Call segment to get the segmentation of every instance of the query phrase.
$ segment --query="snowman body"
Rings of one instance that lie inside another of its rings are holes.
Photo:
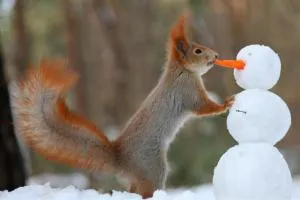
[[[237,58],[245,61],[246,65],[244,70],[235,70],[234,74],[237,84],[245,90],[235,96],[235,102],[229,112],[227,120],[227,127],[230,133],[239,144],[231,148],[223,155],[215,168],[213,182],[215,195],[217,200],[291,200],[292,179],[290,171],[285,160],[279,151],[273,146],[285,136],[291,124],[291,115],[287,105],[280,97],[267,90],[274,86],[279,79],[281,67],[279,57],[273,50],[268,47],[260,45],[251,45],[244,48],[238,53]]]

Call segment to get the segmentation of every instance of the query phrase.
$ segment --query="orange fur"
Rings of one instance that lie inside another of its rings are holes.
[[[63,61],[56,60],[43,60],[38,68],[30,68],[25,79],[17,84],[14,92],[13,104],[17,111],[15,114],[17,120],[15,124],[19,132],[22,136],[32,148],[44,156],[48,159],[53,160],[73,166],[88,169],[105,169],[109,171],[114,170],[114,150],[106,136],[91,123],[83,117],[71,112],[66,105],[62,95],[76,82],[78,75],[72,70],[67,68]],[[58,121],[75,134],[65,135],[61,139],[55,134],[53,134],[47,124],[43,122],[44,113],[35,115],[36,112],[40,113],[42,108],[39,107],[44,96],[52,101],[56,105],[52,108],[55,112],[49,115],[55,115]],[[85,142],[78,146],[77,143],[81,136],[77,134],[82,132]],[[84,135],[86,133],[90,135]]]
[[[72,70],[67,68],[65,63],[61,60],[49,60],[45,59],[42,60],[38,69],[39,70],[38,75],[40,75],[41,83],[46,87],[54,88],[62,92],[63,92],[69,88],[74,85],[78,78],[78,75]],[[108,138],[100,131],[99,131],[95,125],[91,123],[83,117],[71,112],[68,107],[67,107],[63,98],[59,98],[57,101],[57,113],[61,120],[63,120],[75,126],[79,127],[83,127],[87,129],[98,138],[102,142],[106,145],[109,146]],[[34,68],[30,68],[28,75],[28,79],[29,81],[31,76],[35,76],[37,73]]]
[[[68,107],[67,107],[63,98],[59,98],[57,102],[57,108],[56,108],[58,115],[62,121],[63,120],[66,121],[66,122],[71,124],[74,126],[87,129],[97,137],[104,145],[109,146],[110,146],[110,143],[108,139],[104,134],[103,132],[99,131],[97,127],[86,119],[81,116],[78,115],[69,111]]]
[[[25,136],[26,141],[31,148],[35,151],[42,155],[48,160],[54,160],[61,163],[69,165],[73,167],[77,167],[89,170],[98,169],[105,169],[104,165],[105,164],[104,162],[101,166],[97,161],[96,163],[94,159],[92,156],[86,157],[83,158],[72,152],[57,150],[53,145],[51,149],[49,146],[44,146],[38,145],[39,141],[37,141],[35,137],[27,137]],[[91,148],[88,152],[89,154],[93,154],[94,153]],[[25,133],[26,133],[26,130],[21,130]]]
[[[39,73],[42,84],[46,87],[54,88],[63,92],[68,89],[75,84],[78,78],[78,75],[71,69],[66,67],[66,65],[63,61],[55,60],[42,60],[39,68],[40,72]]]
[[[185,34],[185,27],[186,15],[182,15],[178,20],[176,24],[174,24],[171,30],[169,38],[169,47],[168,52],[169,50],[169,56],[171,60],[174,60],[179,61],[180,64],[187,64],[187,60],[182,57],[178,52],[176,49],[177,49],[178,42],[181,41],[184,48],[188,48],[189,46],[189,44]]]
[[[234,103],[234,98],[232,97],[226,100],[224,104],[218,104],[212,101],[207,97],[206,98],[206,106],[202,107],[199,109],[195,111],[195,115],[196,114],[200,116],[208,116],[221,114],[226,112],[230,106]]]

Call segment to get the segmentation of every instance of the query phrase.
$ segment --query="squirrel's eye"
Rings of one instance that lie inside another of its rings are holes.
[[[194,50],[194,52],[197,56],[198,55],[202,53],[202,50],[198,48]]]

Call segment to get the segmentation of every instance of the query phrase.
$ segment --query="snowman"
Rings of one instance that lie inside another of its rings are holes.
[[[291,124],[291,115],[288,107],[284,101],[277,95],[269,91],[279,80],[281,65],[279,57],[271,48],[261,45],[251,45],[245,47],[239,51],[236,61],[228,60],[217,60],[216,64],[234,68],[234,77],[238,85],[245,90],[235,96],[235,101],[229,112],[227,120],[227,127],[230,134],[239,144],[229,149],[220,159],[214,171],[213,183],[214,187],[214,192],[217,200],[291,200],[292,178],[287,164],[281,153],[273,146],[282,139],[286,134]]]

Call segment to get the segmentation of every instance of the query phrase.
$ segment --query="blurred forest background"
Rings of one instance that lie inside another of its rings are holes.
[[[256,43],[269,45],[280,54],[282,62],[282,77],[273,90],[287,102],[291,110],[293,119],[292,127],[283,141],[278,145],[284,154],[294,175],[300,174],[300,84],[299,80],[300,72],[299,62],[300,44],[300,0],[294,0],[14,0],[0,0],[1,7],[0,20],[1,34],[0,43],[4,51],[7,80],[21,77],[28,66],[37,63],[43,58],[66,58],[70,66],[80,73],[81,77],[79,83],[70,96],[70,106],[87,117],[101,128],[112,138],[116,137],[125,122],[135,111],[158,80],[165,60],[165,47],[170,26],[186,8],[191,8],[195,15],[195,21],[202,43],[218,51],[223,58],[234,58],[239,49],[246,45]],[[171,172],[168,181],[168,187],[191,186],[211,182],[214,168],[222,154],[235,143],[226,130],[226,116],[218,116],[213,118],[195,119],[186,124],[172,145],[169,154]],[[234,82],[232,71],[214,67],[204,78],[207,88],[221,100],[225,97],[241,91]],[[31,176],[47,172],[52,173],[68,173],[78,171],[46,160],[30,151],[24,146],[20,144],[26,163],[27,176]],[[116,184],[115,177],[97,173],[81,172],[86,174],[92,187],[107,189]]]

